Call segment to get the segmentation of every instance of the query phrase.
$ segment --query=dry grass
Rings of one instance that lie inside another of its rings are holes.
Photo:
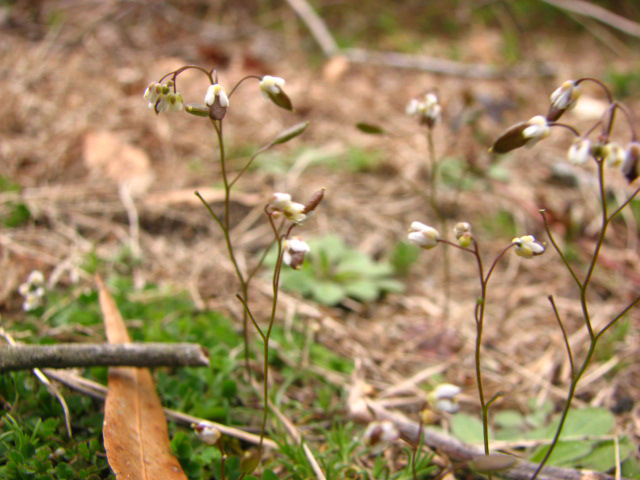
[[[122,10],[106,2],[47,2],[34,22],[34,12],[10,8],[0,48],[2,90],[0,140],[1,174],[24,186],[21,194],[1,193],[0,202],[19,197],[35,216],[24,228],[0,230],[0,259],[4,280],[0,293],[0,307],[4,317],[19,320],[17,286],[34,267],[53,274],[62,287],[79,274],[79,282],[91,283],[78,268],[90,251],[112,259],[126,246],[139,245],[143,259],[133,272],[138,284],[150,281],[187,287],[199,307],[239,311],[232,297],[233,275],[218,233],[191,192],[197,188],[216,198],[217,173],[211,132],[205,123],[184,115],[154,117],[146,108],[141,95],[147,83],[181,64],[223,65],[218,72],[227,86],[249,73],[273,73],[284,77],[298,112],[283,114],[245,90],[236,95],[225,126],[232,146],[262,143],[287,126],[306,119],[313,124],[303,139],[278,150],[278,156],[295,156],[290,172],[281,176],[258,169],[239,183],[234,235],[247,252],[255,252],[269,242],[269,232],[260,210],[272,191],[286,190],[301,198],[324,186],[328,196],[304,235],[339,233],[353,246],[382,257],[403,237],[410,220],[429,221],[429,207],[410,185],[423,183],[425,140],[403,110],[409,98],[435,86],[444,103],[447,121],[478,108],[477,125],[455,132],[446,125],[438,129],[437,150],[447,156],[459,156],[485,171],[493,161],[485,152],[489,142],[507,125],[546,109],[546,97],[559,81],[543,79],[475,81],[355,65],[336,78],[324,78],[321,69],[311,67],[298,41],[304,33],[285,9],[259,15],[237,9],[211,10],[204,18],[163,5],[153,9],[142,2],[128,2]],[[285,294],[282,309],[290,319],[295,314],[317,326],[316,340],[347,357],[359,359],[360,373],[376,390],[415,411],[424,395],[421,376],[401,390],[393,388],[425,370],[440,372],[447,381],[465,386],[464,407],[475,410],[473,367],[473,299],[479,294],[471,259],[451,251],[454,285],[449,318],[442,318],[441,266],[437,250],[423,253],[407,279],[407,292],[355,310],[321,308]],[[511,256],[500,267],[492,283],[487,319],[485,361],[488,392],[505,391],[503,406],[523,407],[526,398],[562,400],[569,372],[561,337],[545,296],[553,292],[579,352],[588,339],[580,326],[580,310],[568,275],[552,252],[528,263]],[[482,231],[480,219],[491,219],[500,209],[512,212],[519,232],[544,236],[538,209],[543,206],[552,212],[560,235],[569,216],[580,219],[583,231],[576,249],[585,259],[593,245],[594,192],[589,172],[571,170],[574,187],[553,180],[569,139],[558,132],[540,148],[499,160],[510,176],[508,183],[486,178],[464,193],[444,190],[444,201],[457,201],[454,219],[473,222],[488,259],[510,240]],[[613,407],[626,396],[634,400],[634,410],[619,415],[620,429],[633,435],[640,431],[640,365],[637,310],[632,312],[634,327],[613,349],[613,357],[594,362],[579,390],[579,403]],[[628,216],[613,231],[600,269],[592,313],[595,325],[602,325],[640,290],[636,218]],[[569,45],[562,39],[540,45],[537,54],[558,69],[559,79],[601,75],[610,51],[587,35]],[[88,166],[87,135],[107,130],[119,143],[137,149],[131,161],[145,174],[126,187],[116,173],[107,173],[111,163],[125,162],[123,154],[97,166]],[[343,159],[350,147],[382,151],[382,162],[370,172],[362,173],[308,165],[309,154],[328,152]],[[475,62],[496,58],[499,49],[476,28],[462,44],[472,46]],[[482,111],[478,98],[516,102],[499,124]],[[384,124],[398,136],[381,138],[364,136],[351,127],[359,121]],[[205,86],[195,77],[181,85],[186,97],[198,102]],[[284,34],[274,34],[259,25],[284,19]],[[49,27],[41,21],[56,10],[65,21]],[[612,173],[611,180],[619,193],[628,188]],[[611,60],[623,68],[636,58]],[[268,304],[268,285],[257,285]],[[138,216],[139,232],[131,229],[130,220]],[[462,95],[476,99],[465,106]],[[333,379],[348,386],[349,378]]]

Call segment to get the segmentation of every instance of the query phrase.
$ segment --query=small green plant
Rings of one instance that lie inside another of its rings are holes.
[[[576,285],[585,330],[590,340],[586,351],[577,351],[571,344],[566,325],[552,295],[548,299],[562,335],[571,370],[570,382],[565,403],[555,422],[542,435],[549,441],[534,452],[533,459],[539,463],[530,480],[535,480],[547,463],[566,464],[571,462],[575,465],[605,468],[611,468],[611,455],[615,449],[619,454],[624,443],[626,456],[628,440],[619,441],[611,439],[594,443],[580,439],[568,442],[569,435],[604,435],[609,433],[613,425],[613,417],[607,411],[591,409],[580,411],[571,411],[578,384],[595,355],[596,347],[604,335],[640,302],[640,295],[633,295],[632,300],[603,324],[595,325],[590,313],[589,293],[597,264],[606,242],[607,231],[616,216],[629,205],[640,192],[640,187],[633,189],[620,204],[610,205],[605,178],[605,168],[618,168],[630,184],[640,176],[640,143],[634,129],[631,113],[625,105],[614,100],[611,93],[605,85],[594,79],[584,78],[566,81],[552,93],[550,106],[546,116],[538,115],[525,122],[518,123],[506,130],[493,144],[491,151],[502,154],[524,146],[531,147],[550,135],[551,128],[562,128],[574,134],[576,139],[568,151],[568,160],[575,165],[581,165],[591,161],[596,165],[597,197],[601,210],[600,225],[593,252],[584,269],[576,266],[567,258],[557,242],[544,210],[540,211],[550,243]],[[490,468],[482,470],[490,478],[498,469],[491,465],[489,408],[504,392],[498,391],[488,398],[483,385],[482,350],[485,314],[491,276],[502,257],[512,248],[521,257],[531,259],[546,252],[545,245],[530,235],[514,238],[510,244],[500,250],[485,273],[478,243],[468,223],[459,223],[453,228],[457,243],[443,239],[437,229],[419,222],[412,222],[408,239],[423,249],[431,249],[442,243],[469,253],[475,258],[480,284],[480,294],[475,304],[474,315],[476,330],[475,357],[475,374],[482,418],[481,422],[458,416],[455,429],[467,439],[483,440],[485,459]],[[609,102],[601,117],[592,127],[582,134],[572,126],[558,121],[565,112],[576,105],[584,83],[594,83],[602,89]],[[611,138],[617,113],[627,121],[632,141],[624,148]]]
[[[324,305],[336,305],[348,298],[361,302],[375,301],[387,292],[400,292],[404,289],[402,283],[393,278],[394,269],[390,263],[383,261],[377,262],[366,254],[349,247],[339,236],[329,235],[308,241],[311,249],[308,255],[308,261],[300,269],[284,271],[281,276],[282,286],[285,290],[293,291]]]
[[[14,200],[8,200],[1,204],[0,205],[0,222],[4,227],[11,228],[17,228],[27,223],[31,218],[31,212],[25,203]],[[10,192],[19,193],[21,189],[20,185],[12,181],[8,178],[4,176],[0,176],[0,193]]]

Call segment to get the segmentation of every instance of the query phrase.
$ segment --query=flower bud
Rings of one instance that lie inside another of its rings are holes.
[[[533,256],[541,255],[546,249],[544,245],[540,242],[536,240],[534,236],[530,235],[520,237],[512,239],[512,242],[515,246],[515,252],[517,255],[530,260]]]
[[[493,153],[503,154],[523,146],[532,147],[540,140],[547,137],[550,132],[550,128],[546,118],[539,115],[532,117],[528,122],[520,122],[512,126],[502,133],[494,143],[489,151]]]
[[[626,154],[625,150],[621,146],[615,142],[610,142],[603,146],[602,154],[607,166],[612,167],[620,167],[624,163]]]
[[[434,407],[445,412],[453,414],[459,410],[459,405],[456,398],[461,392],[461,388],[456,385],[444,383],[437,386],[429,395],[429,400]]]
[[[363,435],[362,439],[365,446],[372,447],[377,451],[381,451],[399,438],[399,432],[396,426],[390,421],[386,420],[384,421],[374,421],[369,424]]]
[[[305,256],[310,250],[309,245],[305,242],[297,237],[293,237],[293,238],[285,240],[283,247],[283,262],[287,265],[296,270],[300,269],[304,261]]]
[[[454,227],[454,234],[458,242],[461,247],[466,248],[470,246],[472,242],[473,238],[471,231],[471,225],[466,222],[458,222]]]
[[[205,103],[210,109],[210,117],[215,120],[222,120],[226,114],[227,109],[229,106],[229,99],[223,87],[217,83],[216,83],[209,86],[205,98]]]
[[[260,88],[262,96],[266,99],[271,101],[280,107],[290,111],[293,110],[292,104],[288,96],[284,93],[283,88],[285,84],[285,80],[283,78],[266,75],[260,80]]]
[[[430,249],[435,247],[440,239],[440,234],[435,228],[428,226],[420,222],[415,221],[411,223],[408,235],[408,240],[412,243],[424,249]]]
[[[205,422],[199,422],[201,423],[191,425],[197,436],[204,442],[210,445],[215,445],[221,437],[221,432],[214,426]]]
[[[569,162],[575,165],[579,165],[583,164],[590,158],[591,154],[591,148],[592,144],[591,140],[584,138],[575,141],[570,147],[567,155]]]
[[[551,94],[550,98],[551,104],[546,117],[548,121],[557,121],[565,112],[574,108],[580,96],[581,91],[581,87],[572,80],[567,80]]]

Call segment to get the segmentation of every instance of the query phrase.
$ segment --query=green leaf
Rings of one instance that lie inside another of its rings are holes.
[[[390,262],[397,274],[402,275],[406,275],[411,267],[418,259],[420,252],[420,248],[407,242],[398,242],[391,253]]]
[[[376,280],[376,284],[379,289],[385,292],[396,293],[402,293],[405,289],[405,285],[401,282],[397,280],[389,278],[384,278]]]
[[[356,124],[356,128],[362,132],[368,134],[372,134],[377,135],[386,133],[384,129],[379,126],[362,122]]]
[[[514,410],[506,410],[498,412],[493,415],[493,420],[496,425],[500,427],[505,428],[518,427],[522,425],[524,420],[521,414]]]
[[[27,223],[31,217],[31,213],[27,206],[21,203],[10,205],[11,208],[8,214],[0,218],[4,227],[13,228],[19,227]]]
[[[334,283],[327,281],[319,281],[313,285],[312,292],[312,296],[317,302],[328,306],[332,306],[338,304],[345,296],[345,292],[342,287]]]
[[[615,445],[613,440],[609,440],[596,445],[589,455],[579,461],[579,465],[583,468],[590,469],[602,472],[606,472],[615,467],[615,457],[616,459]],[[628,437],[625,437],[619,441],[620,462],[624,462],[632,453],[635,449]]]
[[[271,145],[283,144],[300,135],[305,131],[310,124],[309,120],[297,124],[283,131],[279,134],[276,137],[271,143]]]
[[[483,426],[481,421],[475,417],[462,413],[458,413],[452,417],[451,424],[451,430],[454,435],[465,443],[478,444],[482,444],[484,440],[483,431]]]
[[[267,469],[263,472],[262,479],[263,480],[278,480],[278,476],[271,470]]]
[[[592,442],[578,440],[576,441],[559,441],[557,444],[548,460],[548,465],[561,466],[573,466],[580,459],[591,453],[593,446]],[[548,450],[550,445],[545,445],[537,449],[531,459],[532,462],[540,462]]]
[[[561,438],[573,436],[594,435],[605,435],[610,433],[615,423],[615,419],[612,413],[608,410],[604,408],[589,407],[581,410],[570,410],[564,426]],[[557,425],[556,421],[553,426]]]
[[[361,302],[367,302],[376,300],[379,296],[380,292],[375,283],[365,280],[360,280],[358,281],[348,283],[345,288],[347,295]]]

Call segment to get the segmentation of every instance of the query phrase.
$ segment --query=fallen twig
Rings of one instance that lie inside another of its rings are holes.
[[[142,343],[120,344],[86,344],[26,345],[12,345],[0,346],[0,372],[38,368],[62,368],[104,366],[124,366],[143,367],[166,366],[209,366],[208,352],[201,345],[188,343]]]
[[[106,387],[83,377],[61,370],[45,369],[44,372],[51,378],[61,383],[74,390],[98,400],[104,401],[107,391]],[[230,436],[252,444],[260,444],[260,436],[242,430],[193,416],[173,410],[165,408],[164,411],[169,420],[186,425],[197,424],[203,422],[210,424],[219,430],[222,434]],[[265,438],[263,442],[264,446],[275,449],[279,446],[272,440]]]
[[[640,37],[640,23],[635,22],[624,17],[618,15],[604,8],[589,2],[581,0],[541,0],[544,2],[557,8],[569,11],[581,15],[587,16],[610,26],[620,31],[636,37]]]
[[[356,380],[350,392],[348,404],[351,417],[358,421],[367,422],[374,420],[389,420],[395,424],[401,435],[408,443],[417,444],[419,433],[422,429],[423,444],[446,455],[454,461],[465,462],[485,454],[482,448],[464,443],[441,433],[436,432],[428,428],[421,428],[419,424],[410,420],[400,413],[387,410],[376,401],[365,396],[365,386],[362,381]],[[614,480],[614,477],[600,472],[553,467],[546,466],[537,478],[541,480]],[[500,472],[501,478],[516,480],[529,480],[539,464],[523,461],[519,461],[515,467]]]
[[[490,66],[479,64],[466,64],[444,59],[394,52],[384,52],[353,48],[341,50],[328,28],[321,18],[305,0],[286,0],[290,6],[307,26],[314,39],[327,58],[341,55],[350,62],[374,64],[399,68],[413,69],[454,76],[473,78],[491,79],[509,76],[524,76],[533,74],[528,68],[520,68],[505,70]],[[543,75],[553,74],[547,66],[539,70],[538,74]]]

